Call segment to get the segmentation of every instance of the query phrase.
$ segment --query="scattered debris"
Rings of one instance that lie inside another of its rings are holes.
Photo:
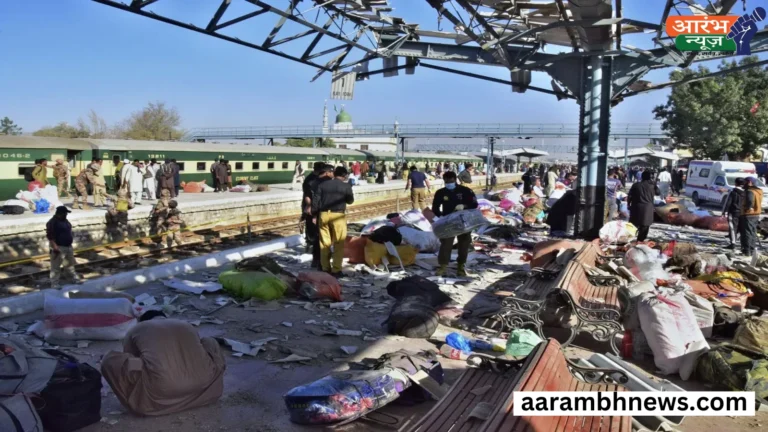
[[[329,304],[329,308],[332,309],[340,309],[346,311],[350,309],[354,306],[355,302],[350,302],[346,301],[348,302],[338,302]]]
[[[135,303],[136,303],[143,306],[151,306],[157,304],[155,297],[147,293],[143,293],[135,297]]]
[[[358,349],[358,347],[356,346],[342,346],[340,347],[341,351],[342,351],[348,355],[352,355],[356,353]]]
[[[216,292],[222,290],[223,286],[216,282],[199,282],[175,278],[171,278],[163,281],[164,285],[172,289],[192,294],[201,294],[204,292]]]
[[[280,324],[286,327],[293,327],[293,323],[285,321]]]
[[[313,360],[309,357],[306,357],[294,354],[289,355],[289,356],[282,359],[272,361],[269,363],[282,363],[301,362]]]
[[[334,334],[341,336],[362,336],[363,332],[362,331],[352,330],[340,329],[336,329],[336,333]]]
[[[244,343],[236,340],[224,338],[217,338],[221,342],[230,347],[235,353],[239,353],[242,355],[256,356],[262,348],[260,347],[253,347],[249,344]]]

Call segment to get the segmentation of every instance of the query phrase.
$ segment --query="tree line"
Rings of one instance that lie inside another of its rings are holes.
[[[163,102],[150,102],[143,108],[130,114],[128,118],[111,126],[92,109],[85,118],[80,117],[75,124],[61,122],[53,126],[45,126],[31,134],[35,136],[65,138],[111,138],[141,140],[178,140],[183,136],[184,130],[180,128],[181,120],[180,115],[175,107],[169,107]],[[6,117],[0,120],[0,134],[9,135],[20,135],[22,131],[13,121]]]
[[[757,156],[755,151],[768,143],[768,69],[756,66],[710,78],[677,85],[670,93],[665,104],[657,106],[653,111],[657,120],[662,120],[662,129],[668,133],[676,148],[690,149],[696,158],[720,159],[726,154],[730,160],[748,160]],[[712,73],[707,67],[700,66],[696,69],[688,68],[672,72],[669,77],[673,81],[691,80]],[[760,60],[753,55],[736,61],[724,61],[717,67],[720,72],[756,63]]]

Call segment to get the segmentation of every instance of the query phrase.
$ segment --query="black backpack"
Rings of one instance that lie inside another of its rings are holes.
[[[27,168],[24,172],[24,177],[25,181],[30,182],[34,181],[33,172],[34,168],[30,167],[31,168]]]

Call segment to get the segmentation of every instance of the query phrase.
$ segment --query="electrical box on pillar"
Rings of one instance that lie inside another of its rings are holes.
[[[531,82],[531,70],[516,70],[511,72],[512,91],[516,93],[525,93],[527,89]]]
[[[395,56],[390,57],[386,57],[382,58],[384,72],[383,75],[385,78],[390,77],[398,76],[399,72],[397,68],[399,65],[399,57]],[[390,68],[392,70],[386,70]]]
[[[406,75],[414,75],[415,73],[416,67],[418,64],[418,60],[414,58],[407,57],[406,60],[406,65],[405,72],[406,70]]]

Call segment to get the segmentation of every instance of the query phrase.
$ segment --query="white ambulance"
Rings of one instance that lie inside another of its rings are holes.
[[[698,205],[709,203],[720,206],[724,205],[727,195],[734,187],[736,178],[757,177],[755,164],[745,162],[714,161],[691,161],[688,168],[687,179],[685,187],[685,194],[691,198]],[[768,197],[768,189],[758,177],[758,186],[763,190],[764,196]],[[763,209],[768,208],[768,199],[764,199],[762,205]]]

